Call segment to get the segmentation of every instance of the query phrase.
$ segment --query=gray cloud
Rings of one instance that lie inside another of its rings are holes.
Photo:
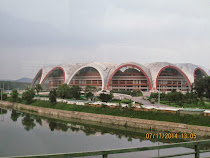
[[[62,1],[56,0],[37,0],[30,1],[26,0],[14,1],[1,0],[0,4],[0,52],[1,56],[0,61],[0,79],[9,79],[21,77],[33,77],[40,67],[53,64],[83,62],[98,61],[119,63],[127,61],[133,61],[143,63],[159,61],[178,62],[190,62],[210,68],[209,60],[210,25],[210,2],[203,0],[200,1],[190,0],[183,1],[179,0],[174,1],[162,0],[158,1],[154,0],[135,0],[131,1],[127,0],[100,0],[102,1],[92,0],[87,1],[79,0],[66,0]],[[9,65],[7,61],[12,61]]]

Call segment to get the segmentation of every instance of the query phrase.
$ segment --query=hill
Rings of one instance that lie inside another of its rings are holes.
[[[8,81],[0,81],[0,86],[3,87],[3,82],[4,84],[4,89],[7,90],[14,90],[12,89],[23,90],[27,88],[27,87],[31,85],[31,83],[24,82],[20,82]]]
[[[32,79],[24,77],[17,80],[12,81],[14,82],[17,82],[30,83],[32,82]]]

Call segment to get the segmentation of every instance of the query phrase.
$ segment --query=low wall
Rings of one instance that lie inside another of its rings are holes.
[[[189,125],[178,123],[167,122],[161,121],[148,120],[132,118],[123,117],[106,115],[89,113],[79,112],[73,111],[69,111],[53,109],[38,107],[27,105],[17,103],[13,103],[5,101],[0,102],[0,106],[3,107],[30,111],[36,112],[41,115],[48,116],[52,116],[60,118],[60,117],[76,119],[93,121],[96,122],[109,124],[114,125],[119,125],[134,128],[151,130],[156,131],[164,131],[182,133],[191,133],[191,132],[195,133],[200,136],[210,136],[210,127],[201,126]]]

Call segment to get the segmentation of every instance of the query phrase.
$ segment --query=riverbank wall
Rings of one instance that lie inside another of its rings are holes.
[[[109,124],[112,126],[118,125],[128,127],[140,129],[144,129],[154,131],[163,132],[168,131],[166,132],[185,133],[195,133],[200,136],[210,136],[210,127],[201,126],[189,125],[178,123],[160,121],[150,120],[131,118],[115,116],[98,114],[79,112],[73,111],[69,111],[54,109],[38,107],[27,105],[22,104],[18,103],[14,103],[6,101],[0,101],[0,107],[11,108],[17,110],[23,110],[31,112],[34,112],[42,116],[51,116],[59,118],[76,119],[90,121]]]

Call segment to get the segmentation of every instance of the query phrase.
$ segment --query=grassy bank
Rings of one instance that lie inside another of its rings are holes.
[[[209,117],[200,116],[194,115],[184,115],[165,113],[161,112],[157,111],[158,112],[152,111],[148,112],[144,111],[135,111],[127,109],[115,109],[98,107],[82,106],[75,105],[71,105],[64,103],[58,103],[54,105],[49,102],[50,101],[45,101],[37,100],[30,105],[34,106],[48,108],[64,110],[70,111],[74,111],[99,114],[109,115],[126,117],[144,119],[150,120],[165,121],[169,122],[182,123],[191,125],[195,125],[206,126],[210,127]]]
[[[195,108],[206,109],[210,109],[210,102],[209,101],[205,101],[205,103],[204,101],[205,105],[200,105],[188,104],[186,103],[182,105],[180,105],[174,102],[166,101],[160,101],[161,104],[164,104],[169,106],[176,107],[181,108],[179,107],[190,108]]]

